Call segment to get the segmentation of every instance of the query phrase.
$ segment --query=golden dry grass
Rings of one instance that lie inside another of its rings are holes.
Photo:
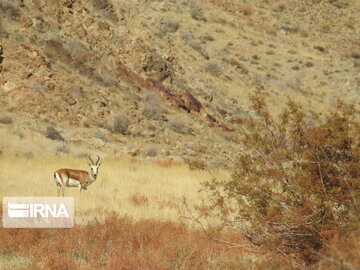
[[[98,178],[86,191],[79,192],[77,188],[66,188],[65,196],[73,196],[75,200],[76,226],[72,230],[1,229],[0,233],[3,237],[0,243],[0,269],[38,269],[43,266],[47,269],[130,269],[177,269],[206,269],[210,267],[220,267],[226,269],[237,269],[238,264],[246,265],[256,260],[256,256],[245,254],[245,250],[228,251],[207,238],[198,230],[191,230],[186,226],[176,223],[181,218],[177,208],[184,196],[191,202],[197,202],[202,198],[198,192],[200,181],[205,181],[211,177],[208,173],[200,171],[190,171],[186,165],[170,165],[165,162],[147,163],[140,161],[122,158],[106,158],[101,165]],[[62,167],[66,168],[87,169],[87,158],[61,157],[54,156],[33,158],[4,154],[0,158],[0,198],[7,196],[56,196],[56,186],[53,180],[53,172]],[[96,237],[100,237],[96,241],[98,249],[86,248]],[[117,248],[118,244],[112,245],[111,251],[104,249],[115,241],[123,244],[124,248]],[[59,256],[56,250],[60,246],[66,247],[66,254]],[[226,173],[217,172],[219,176],[226,177]],[[106,214],[101,210],[114,211]],[[114,212],[119,216],[114,216]]]
[[[170,220],[175,221],[179,219],[178,206],[184,196],[191,202],[199,201],[201,196],[198,192],[200,186],[200,182],[209,179],[210,175],[206,172],[189,170],[186,165],[162,166],[157,163],[147,163],[123,158],[107,158],[102,161],[98,178],[87,190],[80,193],[77,188],[69,188],[65,189],[65,196],[74,196],[75,202],[76,223],[80,223],[92,216],[91,212],[95,209],[114,211],[122,215],[127,215],[136,220],[152,218],[159,220]],[[0,167],[0,197],[9,196],[57,196],[57,191],[53,176],[54,171],[60,168],[88,169],[86,158],[62,157],[44,157],[33,159],[9,155],[1,158]],[[147,203],[134,203],[134,198],[141,198]],[[225,173],[221,173],[224,178]]]

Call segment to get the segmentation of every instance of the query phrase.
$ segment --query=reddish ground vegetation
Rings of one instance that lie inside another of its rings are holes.
[[[136,206],[148,205],[149,201],[147,197],[143,195],[137,194],[134,195],[129,198],[130,202],[134,203],[132,204]]]
[[[358,226],[356,231],[350,234],[345,237],[340,237],[338,235],[332,239],[327,247],[323,249],[320,255],[320,260],[317,265],[317,269],[321,270],[352,269],[360,269],[360,241],[359,243],[360,235]]]
[[[163,160],[158,160],[154,161],[155,164],[163,167],[167,167],[178,166],[182,164],[180,161],[178,161],[171,159],[165,159]]]
[[[241,260],[246,254],[244,249],[228,249],[205,237],[201,231],[190,230],[185,226],[170,222],[163,222],[150,220],[134,222],[127,218],[121,218],[111,214],[102,222],[95,221],[83,226],[77,226],[72,229],[10,229],[0,228],[0,254],[10,254],[15,252],[30,259],[32,263],[27,269],[167,269],[238,269]],[[228,236],[240,240],[238,236]],[[219,233],[214,232],[218,237]]]

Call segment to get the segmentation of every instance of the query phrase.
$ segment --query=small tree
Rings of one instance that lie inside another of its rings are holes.
[[[309,264],[317,260],[317,253],[333,235],[347,231],[356,217],[352,210],[357,207],[357,198],[360,188],[360,124],[356,117],[354,107],[340,102],[335,111],[325,116],[314,114],[307,117],[301,107],[290,101],[278,120],[272,117],[263,98],[258,95],[252,99],[256,117],[243,120],[240,126],[244,150],[239,156],[232,179],[227,181],[215,179],[204,184],[204,189],[207,193],[210,201],[197,207],[201,216],[215,216],[221,221],[222,227],[228,227],[244,236],[251,245],[259,246],[286,255],[300,263]]]

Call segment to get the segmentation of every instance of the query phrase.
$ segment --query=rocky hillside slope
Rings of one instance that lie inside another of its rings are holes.
[[[240,150],[236,131],[238,118],[252,116],[248,96],[258,90],[266,94],[274,113],[278,112],[288,98],[295,100],[309,110],[323,111],[333,107],[338,97],[360,103],[360,3],[356,0],[316,0],[277,1],[191,0],[154,1],[138,0],[129,1],[115,0],[0,0],[0,100],[0,136],[4,139],[0,147],[10,150],[5,140],[36,140],[30,155],[45,153],[48,145],[55,144],[55,151],[80,155],[87,151],[96,151],[111,155],[125,154],[139,157],[196,160],[219,166],[228,166]],[[14,143],[11,149],[21,152],[21,143]]]

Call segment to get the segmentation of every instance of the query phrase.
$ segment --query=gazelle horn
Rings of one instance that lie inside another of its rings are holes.
[[[91,160],[91,155],[89,155],[89,158],[93,166],[94,165],[95,165],[92,159]]]
[[[100,156],[98,154],[97,157],[98,158],[96,162],[96,165],[98,165],[98,163],[100,160]]]

